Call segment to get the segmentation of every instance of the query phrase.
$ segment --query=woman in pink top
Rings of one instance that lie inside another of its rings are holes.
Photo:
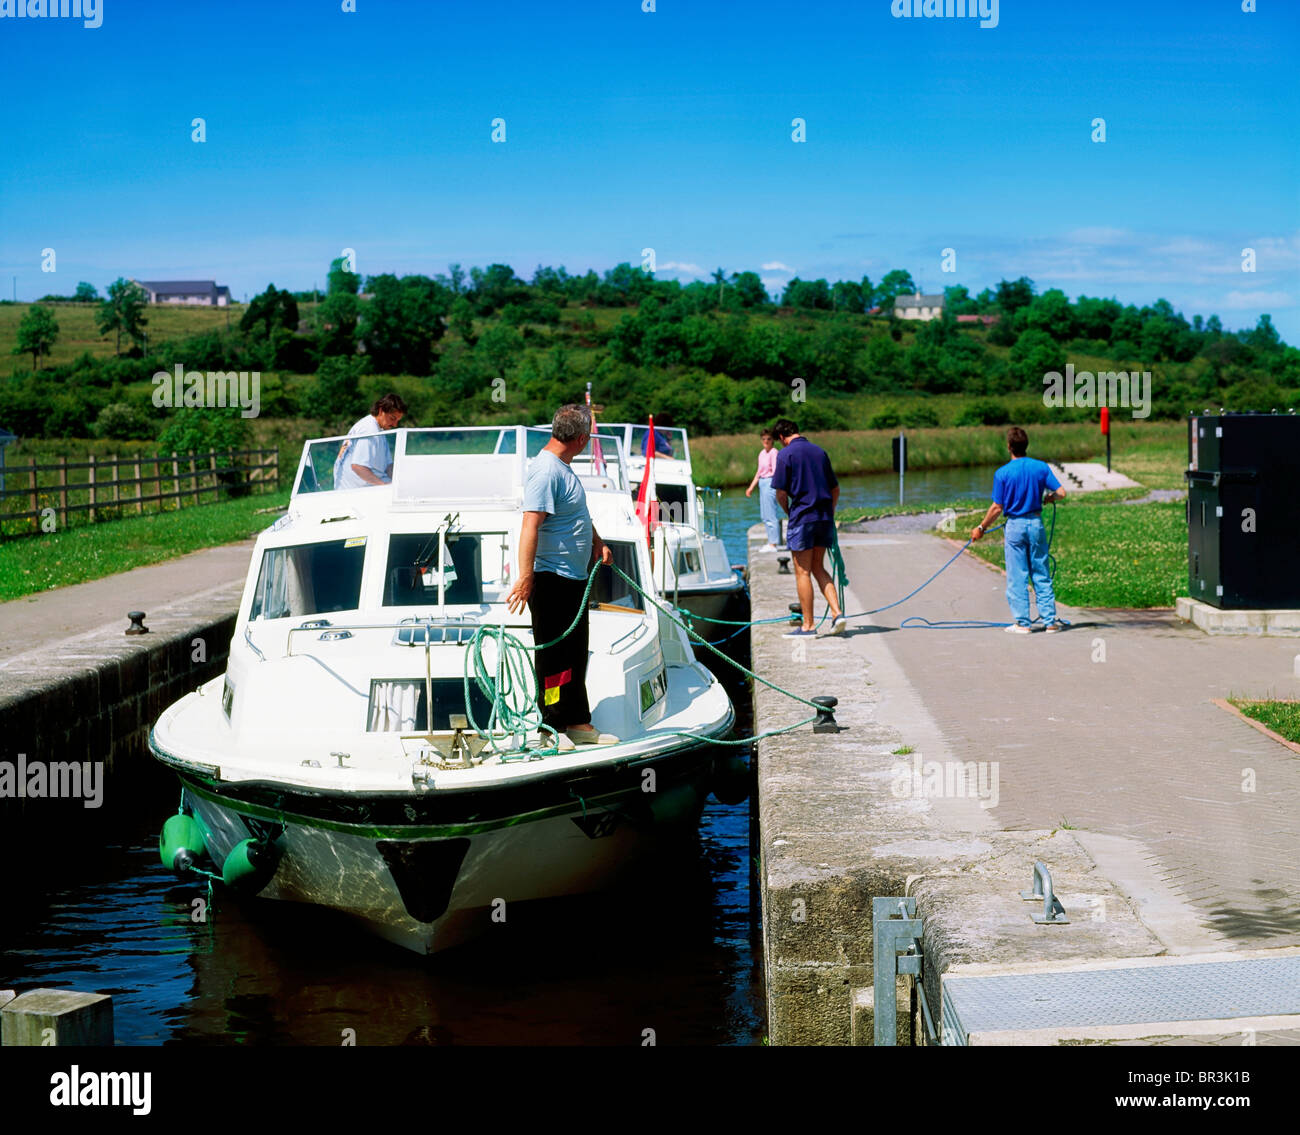
[[[760,512],[767,534],[768,542],[760,551],[775,552],[780,539],[780,531],[776,498],[772,485],[772,477],[775,471],[777,454],[774,444],[774,436],[766,429],[761,435],[762,447],[758,455],[756,474],[746,490],[746,497],[750,496],[757,485],[760,492]]]

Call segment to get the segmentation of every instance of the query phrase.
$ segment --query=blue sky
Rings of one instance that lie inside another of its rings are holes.
[[[503,261],[527,278],[539,263],[602,270],[654,248],[661,277],[756,269],[775,289],[792,275],[854,278],[906,267],[927,291],[960,282],[975,290],[1024,273],[1039,285],[1142,304],[1164,296],[1187,315],[1218,313],[1227,327],[1251,326],[1266,310],[1289,342],[1300,343],[1300,92],[1300,3],[1258,0],[1259,12],[1242,13],[1240,0],[1000,1],[996,28],[957,18],[894,18],[889,0],[810,4],[660,0],[651,14],[637,0],[449,4],[359,0],[352,14],[338,0],[102,1],[102,26],[89,30],[73,19],[0,19],[0,70],[7,78],[0,169],[0,284],[23,300],[117,278],[216,278],[240,298],[265,288],[323,285],[329,259],[351,246],[360,272],[436,272]],[[56,249],[57,274],[40,273],[43,248]],[[193,117],[206,118],[207,142],[190,141]],[[957,272],[941,272],[942,249],[956,249]],[[506,142],[491,142],[491,119],[505,118]],[[1241,272],[1244,247],[1256,249],[1257,272]],[[1089,139],[1095,117],[1106,119],[1106,142]],[[805,119],[807,142],[791,141],[793,118]]]

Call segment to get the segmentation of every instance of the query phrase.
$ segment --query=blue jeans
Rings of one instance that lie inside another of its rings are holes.
[[[762,520],[765,526],[768,542],[776,546],[781,543],[778,513],[775,491],[772,487],[772,478],[763,476],[759,481],[760,510]]]
[[[1013,619],[1024,626],[1031,623],[1028,584],[1032,578],[1038,613],[1046,626],[1056,621],[1055,601],[1049,570],[1047,534],[1040,516],[1007,519],[1005,528],[1004,553],[1007,580],[1006,595]]]

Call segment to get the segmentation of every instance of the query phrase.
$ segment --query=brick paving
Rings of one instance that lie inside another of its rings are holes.
[[[1211,698],[1235,696],[1300,697],[1300,680],[1293,675],[1300,639],[1210,637],[1176,619],[1172,611],[1059,610],[1075,625],[1063,634],[1006,635],[1001,629],[899,629],[903,618],[1008,620],[1003,576],[972,557],[962,557],[925,591],[896,610],[851,622],[850,638],[880,632],[958,759],[1000,761],[1000,803],[991,815],[1003,829],[1048,829],[1063,825],[1141,840],[1158,875],[1196,910],[1206,927],[1240,949],[1300,945],[1300,757],[1212,704]],[[852,590],[868,608],[894,601],[936,570],[957,547],[937,537],[892,530],[887,541],[842,540]]]

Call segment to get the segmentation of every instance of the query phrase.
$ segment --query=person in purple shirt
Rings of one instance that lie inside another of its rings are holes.
[[[839,493],[838,481],[825,451],[801,436],[795,423],[788,419],[780,419],[771,428],[783,447],[778,454],[771,483],[778,503],[788,515],[786,542],[795,564],[796,590],[803,614],[802,625],[786,633],[785,637],[815,637],[813,580],[827,600],[832,616],[828,634],[843,634],[846,621],[839,605],[835,584],[823,561],[826,552],[836,541],[834,515]]]
[[[991,504],[982,522],[971,531],[971,540],[979,540],[999,515],[1005,514],[1004,549],[1007,582],[1006,594],[1013,621],[1006,629],[1008,633],[1029,634],[1031,629],[1028,587],[1031,579],[1039,615],[1048,634],[1058,632],[1063,628],[1056,618],[1054,593],[1049,569],[1048,540],[1040,513],[1045,502],[1065,499],[1066,492],[1046,463],[1027,457],[1028,437],[1021,427],[1011,427],[1006,436],[1011,460],[995,472]]]

